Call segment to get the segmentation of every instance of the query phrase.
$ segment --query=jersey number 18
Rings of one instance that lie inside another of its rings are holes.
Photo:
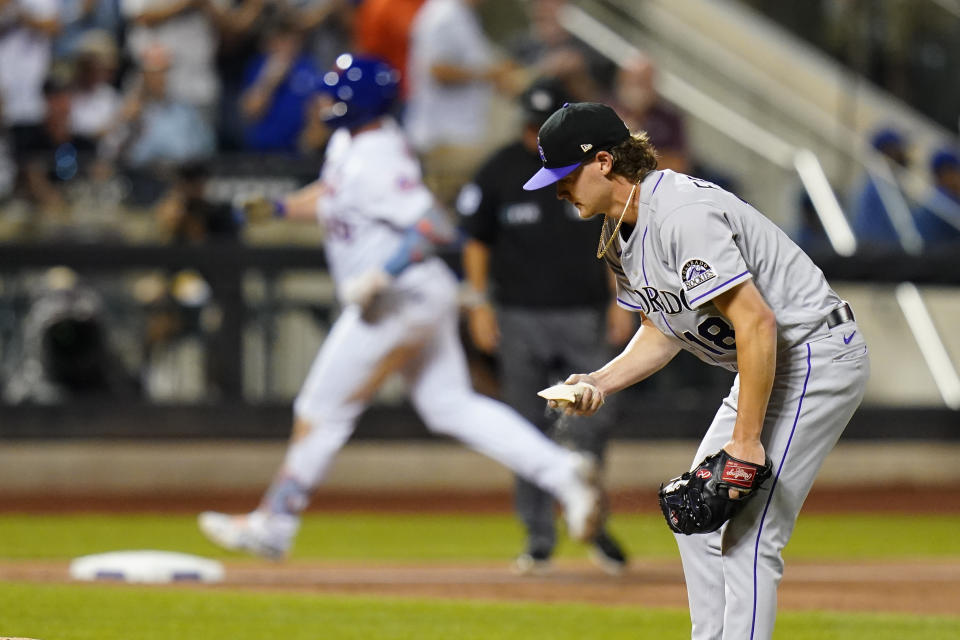
[[[702,321],[697,328],[698,337],[688,330],[683,333],[684,338],[706,350],[717,355],[722,355],[723,351],[729,351],[736,348],[735,339],[735,331],[723,318],[711,316]]]

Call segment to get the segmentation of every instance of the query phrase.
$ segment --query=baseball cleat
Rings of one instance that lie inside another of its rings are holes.
[[[617,542],[606,531],[602,531],[595,540],[588,554],[591,561],[605,573],[612,576],[620,576],[625,572],[628,562],[625,554],[623,550]]]
[[[511,567],[511,573],[520,576],[542,576],[548,574],[552,569],[552,565],[549,556],[533,552],[535,553],[524,553],[518,556],[514,561]]]
[[[573,452],[572,455],[576,457],[574,464],[574,480],[566,490],[558,497],[564,508],[564,513],[568,531],[571,537],[582,542],[588,542],[594,539],[601,529],[605,519],[605,510],[603,502],[603,493],[600,486],[600,475],[597,463],[594,457],[580,452]]]
[[[282,560],[287,554],[299,525],[299,519],[293,516],[270,514],[259,511],[244,515],[231,515],[210,511],[198,515],[198,525],[202,533],[212,542],[225,549],[244,552],[273,560]]]

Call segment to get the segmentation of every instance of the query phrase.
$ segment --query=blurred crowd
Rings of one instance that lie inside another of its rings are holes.
[[[941,254],[960,247],[960,152],[951,141],[937,147],[926,157],[916,152],[908,134],[897,127],[885,126],[874,131],[868,144],[872,155],[865,164],[861,175],[842,203],[857,242],[857,253],[864,256],[875,255],[893,256],[902,255]],[[794,239],[806,250],[815,255],[831,253],[832,247],[809,198],[804,194],[800,197],[798,223],[793,232]],[[930,176],[927,184],[918,190],[907,188],[908,172],[915,168],[918,173]]]
[[[740,0],[816,46],[853,71],[851,78],[859,78],[874,84],[952,132],[960,128],[960,87],[954,82],[946,82],[960,65],[960,2],[933,0],[812,0],[801,3]],[[871,163],[841,201],[857,237],[861,253],[920,253],[960,244],[960,188],[955,141],[945,141],[928,152],[919,152],[907,132],[897,126],[883,126],[872,132],[868,142],[881,164]],[[809,251],[829,251],[829,245],[809,200],[801,196],[795,238]],[[907,173],[925,177],[926,191],[907,188]]]
[[[510,104],[537,79],[552,78],[561,82],[573,99],[611,102],[630,126],[647,130],[660,153],[660,166],[691,173],[736,189],[736,176],[724,175],[698,162],[690,150],[683,114],[658,96],[654,61],[640,56],[618,67],[566,31],[558,17],[567,0],[526,0],[522,25],[492,43],[481,20],[482,0],[0,0],[0,212],[17,211],[14,236],[23,237],[49,221],[92,220],[130,206],[151,210],[150,240],[194,241],[238,235],[221,212],[203,202],[201,175],[226,154],[285,154],[315,172],[330,133],[319,114],[318,91],[339,53],[353,51],[379,56],[402,72],[403,103],[399,115],[421,160],[429,186],[448,205],[496,145],[520,130],[496,105]],[[960,197],[951,175],[953,150],[944,148],[928,164],[935,190],[926,201],[909,204],[920,233],[935,244],[958,233],[953,211]],[[891,224],[889,198],[879,198],[868,176],[862,193],[849,195],[851,220],[871,247],[898,246]],[[808,202],[800,202],[796,238],[816,244],[824,239]],[[817,3],[807,19],[818,23],[830,16],[854,15],[863,2]],[[807,23],[786,9],[755,5],[800,30]],[[110,221],[82,226],[90,235],[111,229]],[[907,158],[886,153],[876,139],[873,145],[899,167]],[[885,1],[883,11],[894,12],[902,3]],[[188,182],[195,186],[191,198],[182,196]]]
[[[122,192],[113,199],[140,205],[156,203],[177,177],[175,169],[231,150],[313,153],[323,142],[314,137],[305,104],[313,96],[323,68],[336,52],[350,47],[353,19],[358,7],[344,0],[291,2],[271,0],[0,0],[0,198],[19,200],[38,215],[65,216],[81,190],[98,192],[122,182]]]
[[[0,238],[49,237],[48,228],[69,228],[71,236],[100,239],[119,234],[126,211],[147,211],[146,241],[192,244],[241,238],[236,192],[211,193],[212,170],[232,154],[261,159],[238,182],[237,189],[254,189],[255,176],[297,167],[307,182],[314,177],[331,131],[324,125],[319,89],[341,53],[351,51],[382,57],[402,72],[402,99],[397,114],[423,166],[425,181],[454,216],[457,197],[497,146],[520,134],[521,122],[509,112],[533,84],[549,78],[574,100],[610,102],[632,129],[645,129],[659,152],[660,167],[693,174],[738,191],[737,179],[699,161],[691,149],[684,114],[658,94],[655,62],[642,54],[618,66],[569,34],[560,24],[559,13],[567,0],[526,0],[522,26],[493,43],[480,17],[484,0],[0,0]],[[870,140],[883,164],[868,173],[843,202],[863,250],[902,251],[960,243],[960,163],[957,150],[946,145],[926,159],[916,157],[905,132],[885,127]],[[216,330],[216,322],[201,313],[210,307],[210,288],[198,273],[169,273],[134,284],[144,330],[136,338],[143,363],[167,357],[155,347]],[[102,332],[87,322],[91,296],[61,285],[53,289],[60,305],[80,314],[60,334],[96,350],[107,348]],[[831,249],[809,198],[800,197],[793,236],[812,254]],[[922,163],[931,183],[927,196],[908,203],[897,183],[909,163]],[[22,338],[22,356],[0,353],[5,360],[55,359],[57,344]],[[165,383],[155,366],[152,381],[140,377],[148,391],[177,383],[185,367],[171,365]],[[43,389],[32,382],[16,388]]]
[[[559,78],[574,99],[615,102],[632,126],[647,128],[663,154],[663,165],[683,171],[691,168],[683,122],[677,112],[656,98],[653,63],[642,58],[620,70],[560,27],[557,14],[565,0],[533,0],[525,3],[527,27],[495,47],[484,30],[478,12],[482,0],[0,0],[0,211],[13,207],[27,223],[18,229],[28,233],[32,223],[101,214],[109,206],[153,207],[178,198],[170,196],[203,165],[231,153],[287,154],[315,167],[329,135],[316,104],[318,88],[340,52],[353,51],[381,56],[403,72],[403,106],[400,115],[433,189],[448,204],[493,147],[491,141],[507,139],[513,125],[496,111],[497,101],[508,104],[538,77]],[[176,238],[197,238],[164,206],[158,220],[161,231]]]

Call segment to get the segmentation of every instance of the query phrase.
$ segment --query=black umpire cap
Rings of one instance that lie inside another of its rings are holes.
[[[554,183],[571,173],[600,150],[608,150],[630,137],[629,129],[612,108],[604,104],[583,102],[565,104],[548,118],[539,130],[538,145],[543,167],[523,185],[525,190],[536,190]]]

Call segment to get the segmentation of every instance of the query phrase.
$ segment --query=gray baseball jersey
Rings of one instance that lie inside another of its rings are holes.
[[[677,340],[682,347],[706,362],[736,371],[736,348],[733,328],[711,302],[716,296],[751,278],[776,316],[778,325],[778,353],[784,353],[824,328],[824,316],[843,302],[827,283],[823,273],[784,232],[745,201],[707,181],[666,170],[653,172],[645,178],[640,187],[637,225],[627,240],[617,237],[605,256],[617,279],[619,305],[645,314],[664,334]],[[607,219],[608,234],[616,221]]]
[[[656,171],[645,178],[640,187],[637,224],[627,239],[618,237],[606,255],[618,281],[618,300],[622,306],[643,312],[661,332],[704,361],[736,371],[736,344],[734,330],[711,300],[750,278],[775,313],[778,327],[777,364],[761,437],[766,453],[773,462],[774,475],[745,509],[716,533],[677,536],[689,599],[693,640],[743,639],[770,640],[776,616],[777,588],[783,574],[782,549],[788,541],[803,502],[825,457],[835,444],[863,396],[869,370],[867,347],[851,315],[827,324],[827,316],[842,303],[813,262],[783,232],[750,205],[709,182],[668,171]],[[702,439],[691,468],[730,441],[736,425],[739,390],[739,375]]]

